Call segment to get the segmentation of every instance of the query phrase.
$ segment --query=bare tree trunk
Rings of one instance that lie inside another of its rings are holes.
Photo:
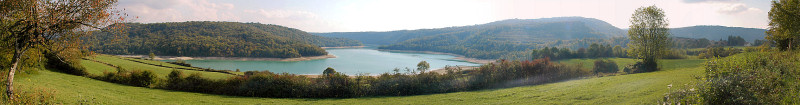
[[[13,94],[13,81],[15,73],[15,70],[18,69],[18,65],[20,61],[22,54],[26,51],[20,51],[20,49],[17,49],[14,54],[12,60],[13,63],[11,69],[10,67],[9,73],[7,77],[7,82],[6,87],[7,85],[7,89],[6,93],[9,98],[9,99],[13,100],[14,99]]]

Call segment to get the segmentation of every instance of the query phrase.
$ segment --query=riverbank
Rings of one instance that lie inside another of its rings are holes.
[[[461,60],[474,63],[481,64],[485,64],[492,63],[496,61],[495,59],[487,59],[469,58],[462,55],[457,54],[440,52],[426,51],[422,51],[404,50],[397,50],[379,49],[375,49],[381,51],[400,52],[419,53],[434,54],[438,54],[455,56],[457,57],[451,59]]]
[[[331,54],[327,54],[329,55],[315,56],[306,57],[290,58],[262,58],[242,57],[186,57],[180,56],[182,57],[174,56],[157,56],[153,59],[155,60],[229,60],[250,61],[303,61],[320,59],[335,58],[337,57]],[[149,56],[143,55],[115,55],[117,56],[126,57],[146,58]]]
[[[320,47],[324,49],[333,48],[362,48],[367,46],[340,46],[338,47]]]

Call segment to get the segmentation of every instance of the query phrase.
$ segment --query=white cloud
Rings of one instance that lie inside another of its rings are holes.
[[[737,4],[729,4],[723,7],[719,8],[718,8],[717,12],[725,14],[737,14],[750,11],[760,11],[760,9],[749,7],[748,8],[745,4],[739,3],[735,3]]]

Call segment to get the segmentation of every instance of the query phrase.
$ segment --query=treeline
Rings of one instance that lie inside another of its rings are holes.
[[[673,44],[672,42],[672,47],[675,48],[705,48],[710,47],[731,46],[744,46],[749,43],[746,40],[740,36],[728,36],[727,39],[721,39],[717,41],[709,40],[705,38],[698,38],[700,39],[690,38],[676,37],[672,38]],[[755,40],[754,44],[750,42],[751,46],[757,46],[762,44],[765,42],[762,40]]]
[[[580,48],[577,50],[573,51],[568,48],[562,48],[560,49],[556,47],[551,47],[553,48],[546,47],[542,49],[536,50],[532,50],[531,54],[533,59],[549,58],[555,60],[565,59],[578,58],[590,58],[613,57],[628,57],[626,50],[620,46],[616,46],[612,47],[609,45],[592,44],[588,49],[584,48]]]
[[[255,23],[215,22],[175,22],[173,23],[152,23],[148,24],[132,23],[114,24],[114,25],[126,27],[124,32],[120,32],[98,31],[88,38],[84,38],[89,50],[105,54],[146,55],[152,53],[163,56],[204,56],[227,57],[256,57],[289,58],[307,56],[316,56],[328,54],[324,50],[317,45],[330,46],[338,46],[361,45],[355,41],[338,38],[327,38],[311,35],[300,30],[274,25],[267,25]]]
[[[500,61],[496,63],[483,65],[475,70],[465,71],[455,68],[447,68],[447,73],[443,74],[422,70],[418,73],[414,72],[401,73],[399,69],[392,73],[384,73],[378,76],[370,76],[360,75],[352,77],[338,72],[331,68],[324,70],[324,74],[317,78],[311,78],[299,75],[284,73],[275,73],[267,71],[248,71],[242,76],[237,76],[221,80],[217,80],[205,78],[199,73],[191,74],[185,74],[181,71],[175,70],[168,75],[166,79],[159,78],[150,72],[137,70],[130,71],[124,70],[117,73],[108,73],[94,78],[106,81],[131,85],[172,90],[227,95],[263,97],[300,98],[324,98],[347,97],[378,96],[399,96],[441,93],[487,89],[539,84],[590,76],[594,74],[592,70],[583,69],[576,66],[568,66],[563,64],[551,62],[547,59],[538,59],[530,61]]]

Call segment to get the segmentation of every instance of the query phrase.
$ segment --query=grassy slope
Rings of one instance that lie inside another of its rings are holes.
[[[128,70],[150,70],[160,77],[165,78],[173,69],[169,68],[159,67],[140,63],[126,60],[128,58],[121,58],[116,56],[104,55],[96,55],[98,56],[88,57],[87,58],[116,65]],[[87,69],[89,73],[97,75],[102,74],[103,71],[116,71],[116,69],[112,67],[102,64],[91,61],[83,60],[82,63],[89,62],[94,62],[87,64],[83,64]],[[214,72],[208,72],[188,70],[181,70],[188,74],[195,73],[199,73],[206,77],[214,79],[224,79],[233,76],[233,75]],[[155,61],[149,61],[147,62],[155,62],[151,64],[160,64],[165,66],[180,67],[177,65]],[[98,72],[100,74],[94,74]],[[144,61],[146,60],[141,60]]]
[[[704,60],[690,59],[686,60],[666,60],[662,62],[664,71],[616,76],[582,79],[532,86],[465,92],[397,97],[377,97],[334,99],[292,99],[270,98],[238,97],[182,92],[127,86],[104,82],[82,77],[48,71],[42,71],[37,74],[25,77],[20,77],[17,82],[19,89],[42,87],[57,91],[57,100],[64,103],[73,104],[83,100],[93,103],[110,104],[150,104],[154,103],[161,104],[253,104],[257,103],[270,104],[412,104],[416,103],[439,104],[561,104],[651,104],[660,99],[667,90],[666,85],[671,84],[678,85],[693,81],[693,75],[699,75],[703,74],[701,65]]]

